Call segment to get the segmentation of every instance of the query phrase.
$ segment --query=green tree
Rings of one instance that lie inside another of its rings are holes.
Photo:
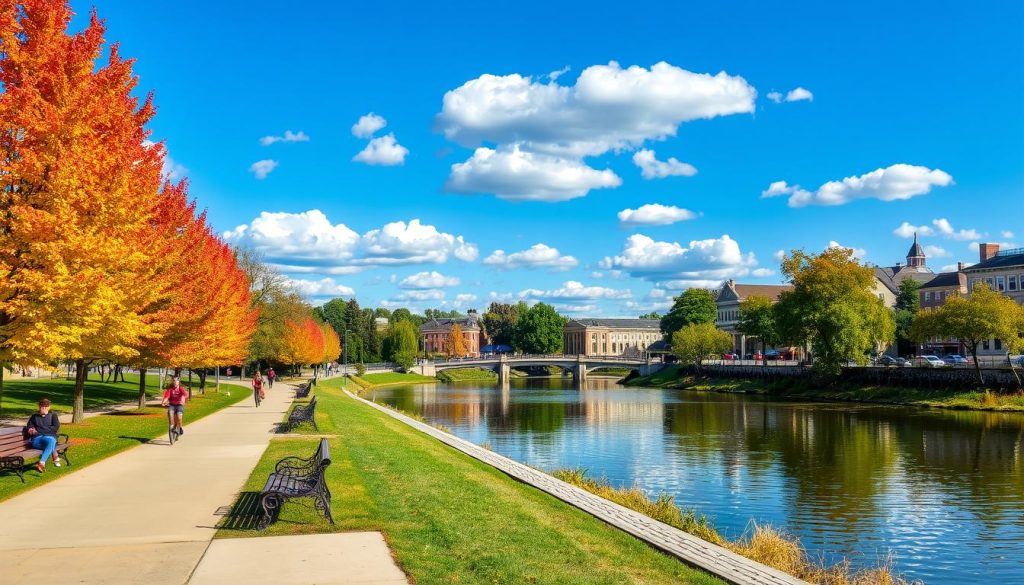
[[[520,314],[520,305],[492,302],[482,317],[481,321],[486,338],[490,344],[511,346],[513,339],[516,324]]]
[[[848,360],[866,364],[870,352],[880,350],[893,341],[895,326],[892,311],[872,292],[874,277],[872,269],[861,264],[852,256],[852,251],[844,248],[830,248],[817,255],[795,250],[783,259],[782,271],[792,282],[794,289],[782,293],[775,307],[775,321],[782,341],[801,346],[811,343],[814,368],[818,371],[830,375],[838,375]]]
[[[360,321],[360,333],[363,344],[363,355],[361,361],[368,363],[375,363],[381,361],[381,340],[376,326],[374,310],[369,308],[361,310]]]
[[[401,368],[408,370],[414,363],[418,348],[418,331],[411,321],[404,319],[390,323],[384,342],[385,352],[384,359],[393,362]]]
[[[914,318],[920,307],[919,290],[923,284],[915,280],[907,278],[900,283],[896,299],[894,316],[896,329],[895,338],[898,355],[907,355],[914,353],[914,344],[910,331]]]
[[[1024,349],[1024,308],[1005,295],[991,290],[984,284],[976,284],[968,298],[957,295],[948,298],[942,306],[933,310],[917,312],[910,331],[912,340],[923,341],[933,337],[957,337],[966,344],[974,362],[979,384],[984,385],[984,378],[977,357],[978,346],[984,341],[999,338],[1008,354]]]
[[[740,315],[737,330],[746,335],[756,337],[761,341],[762,353],[766,350],[769,345],[773,346],[778,343],[778,334],[775,323],[775,314],[772,299],[759,295],[753,295],[740,302]]]
[[[703,361],[713,355],[724,353],[732,348],[732,336],[728,333],[717,329],[713,323],[700,323],[686,325],[672,334],[672,352],[685,364],[694,364],[699,374],[702,369]]]
[[[689,288],[674,299],[674,304],[668,313],[660,321],[660,328],[666,340],[670,340],[674,332],[687,325],[705,323],[714,323],[717,316],[717,306],[714,295],[709,290],[697,288]]]
[[[662,320],[662,315],[656,311],[652,311],[652,312],[640,315],[638,318],[648,320]]]
[[[347,304],[345,300],[340,298],[336,298],[329,301],[322,306],[318,308],[321,318],[333,328],[341,339],[344,335],[344,331],[346,327],[346,314]]]
[[[518,350],[527,353],[541,354],[560,353],[563,347],[563,333],[566,319],[557,313],[553,307],[544,303],[538,303],[531,307],[526,309],[520,314],[514,330],[513,339],[513,346]]]

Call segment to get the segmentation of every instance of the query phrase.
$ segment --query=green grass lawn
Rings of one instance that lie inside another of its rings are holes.
[[[479,368],[458,368],[460,369],[443,370],[436,375],[439,381],[446,382],[475,381],[495,383],[498,381],[498,374],[491,370],[487,370]]]
[[[53,410],[60,413],[72,411],[74,380],[39,378],[22,378],[12,379],[4,378],[2,403],[0,407],[0,417],[26,417],[37,411],[37,402],[44,397],[51,400]],[[138,374],[125,374],[125,382],[100,382],[98,374],[92,374],[91,379],[87,380],[85,385],[84,396],[86,410],[137,400],[138,392]],[[159,376],[147,374],[147,396],[154,396],[158,393]]]
[[[60,431],[68,434],[72,445],[68,454],[74,465],[57,468],[48,464],[46,473],[40,474],[32,467],[26,473],[24,485],[13,472],[0,474],[0,502],[24,491],[74,472],[90,464],[155,438],[166,438],[167,424],[165,410],[157,407],[149,407],[141,411],[131,410],[91,417],[78,424],[63,424]],[[187,407],[185,421],[186,425],[236,402],[250,397],[251,393],[242,388],[222,384],[220,393],[208,388],[206,395],[196,394]],[[25,462],[33,467],[37,460],[33,459]],[[86,390],[87,406],[89,393],[88,386]]]
[[[360,377],[356,376],[352,376],[353,380],[362,387],[366,388],[386,385],[401,384],[432,383],[438,382],[436,378],[413,373],[385,372],[387,373],[376,373],[366,374]]]
[[[289,437],[274,440],[248,480],[233,515],[229,516],[217,537],[241,537],[360,530],[381,530],[401,567],[420,585],[439,583],[540,583],[603,584],[720,583],[716,579],[657,551],[638,540],[542,492],[517,481],[341,393],[341,378],[320,382],[315,391],[323,420],[320,433],[335,434],[330,441],[332,463],[327,472],[336,526],[331,527],[307,504],[297,501],[286,504],[277,522],[262,533],[251,529],[251,506],[276,461],[288,455],[310,456],[319,441],[315,438]],[[298,432],[314,432],[309,427]]]

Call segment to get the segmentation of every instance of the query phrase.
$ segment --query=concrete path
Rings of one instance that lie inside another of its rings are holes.
[[[205,552],[216,530],[218,508],[230,505],[261,456],[293,398],[294,387],[278,383],[258,409],[247,399],[185,427],[186,433],[173,447],[164,438],[152,441],[0,503],[0,565],[4,584],[37,583],[41,580],[51,583],[137,583],[179,585],[186,583]],[[252,390],[226,385],[221,391],[248,392]]]

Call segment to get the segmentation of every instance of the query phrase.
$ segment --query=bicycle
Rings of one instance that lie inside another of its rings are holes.
[[[180,436],[180,434],[174,424],[169,425],[168,434],[171,447]]]
[[[255,405],[257,408],[259,407],[261,402],[260,391],[259,389],[255,389],[253,390]]]

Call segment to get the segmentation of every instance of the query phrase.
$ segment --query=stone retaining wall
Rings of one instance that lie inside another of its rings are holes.
[[[972,389],[978,387],[977,373],[973,367],[939,368],[898,367],[850,367],[843,369],[841,376],[843,380],[862,384],[944,389]],[[812,376],[812,368],[801,366],[738,366],[712,365],[703,367],[703,375],[714,378],[728,378],[761,379],[768,381]],[[1001,389],[1014,389],[1018,387],[1017,380],[1009,369],[981,368],[986,387]]]

